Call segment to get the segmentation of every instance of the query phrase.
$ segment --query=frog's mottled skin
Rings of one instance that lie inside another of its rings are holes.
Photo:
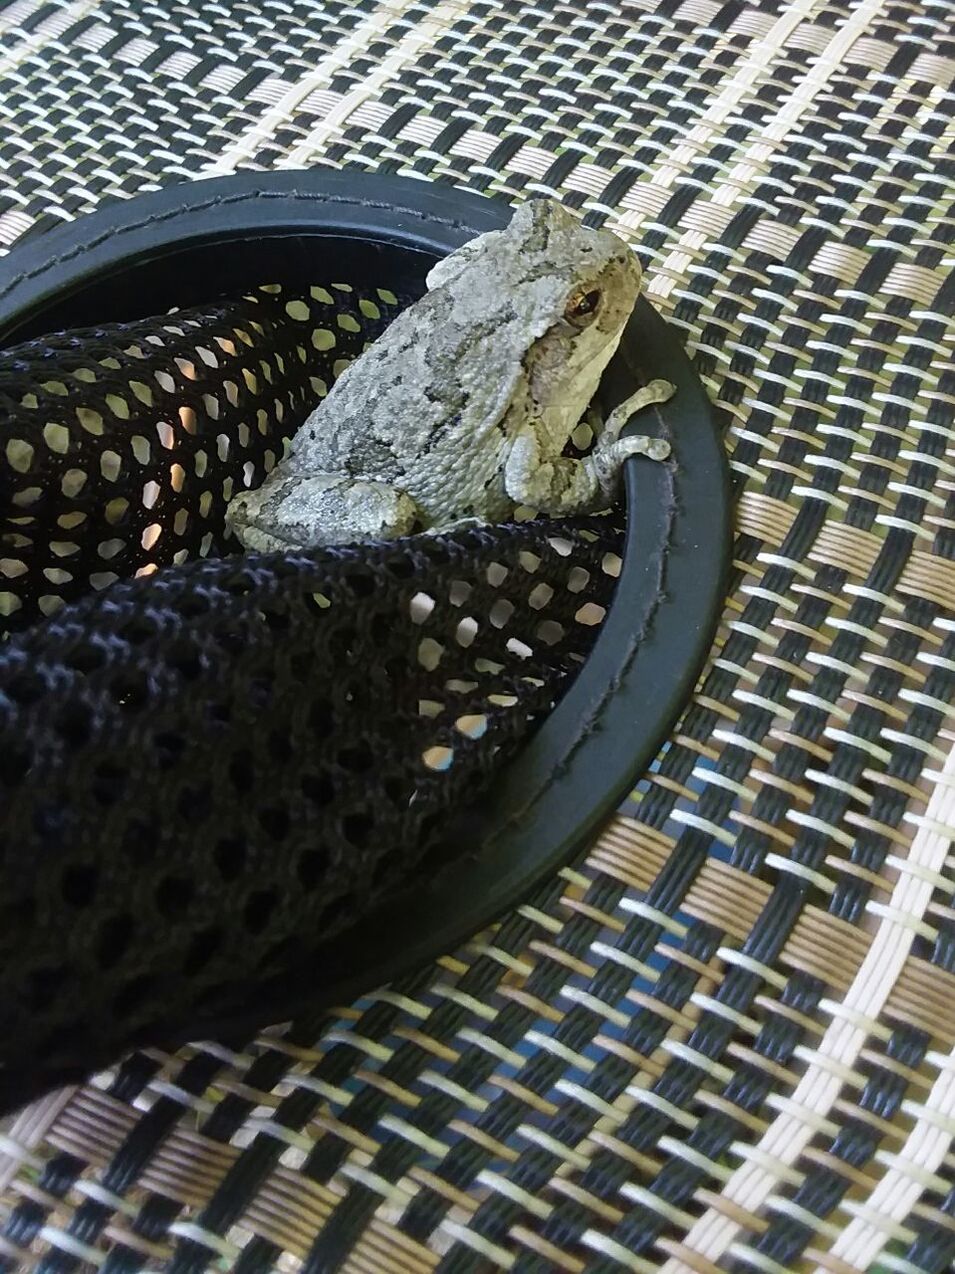
[[[294,439],[289,454],[258,490],[238,495],[229,506],[226,520],[247,549],[305,547],[391,537],[419,529],[442,529],[465,521],[504,521],[523,505],[548,516],[584,512],[609,505],[625,458],[638,452],[663,459],[670,450],[662,440],[616,435],[637,408],[669,398],[674,387],[656,380],[615,411],[600,432],[592,454],[581,460],[562,457],[565,445],[586,412],[638,297],[642,277],[638,260],[624,242],[610,232],[589,230],[556,202],[534,200],[519,206],[507,228],[478,237],[435,266],[428,276],[429,292],[397,317],[379,339],[346,370]]]

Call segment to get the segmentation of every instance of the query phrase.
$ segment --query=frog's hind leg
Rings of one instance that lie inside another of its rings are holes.
[[[228,507],[227,524],[246,549],[261,551],[295,548],[307,548],[395,538],[411,533],[419,519],[415,502],[404,492],[383,482],[354,479],[343,474],[288,475],[275,480],[271,479],[259,490],[245,493],[235,498]]]

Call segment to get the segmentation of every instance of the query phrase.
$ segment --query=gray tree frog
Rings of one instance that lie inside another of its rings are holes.
[[[611,231],[588,229],[555,201],[535,199],[519,205],[506,229],[482,234],[435,265],[427,276],[428,293],[401,313],[384,332],[343,374],[293,439],[289,452],[259,489],[235,496],[227,507],[226,522],[246,549],[307,547],[395,537],[417,530],[441,531],[465,523],[507,521],[521,506],[552,517],[604,509],[612,502],[625,458],[639,453],[662,460],[670,453],[666,441],[639,436],[618,438],[619,431],[639,408],[666,401],[675,390],[666,381],[654,380],[593,427],[598,438],[590,454],[578,460],[561,454],[589,407],[639,294],[642,274],[635,254]]]

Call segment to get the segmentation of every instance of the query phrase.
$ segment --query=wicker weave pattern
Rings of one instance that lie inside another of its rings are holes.
[[[228,1267],[382,1270],[583,1270],[946,1271],[955,1257],[955,865],[950,844],[955,824],[955,557],[951,262],[954,36],[939,0],[719,4],[709,0],[380,0],[265,0],[204,4],[18,0],[0,8],[0,110],[7,119],[0,241],[161,182],[245,166],[298,167],[318,160],[451,181],[516,197],[551,192],[633,237],[648,269],[650,297],[682,333],[725,420],[739,492],[736,575],[712,661],[668,748],[591,853],[498,927],[417,977],[323,1021],[302,1022],[235,1050],[211,1045],[130,1060],[117,1075],[26,1112],[3,1144],[8,1269],[40,1256],[43,1270]]]

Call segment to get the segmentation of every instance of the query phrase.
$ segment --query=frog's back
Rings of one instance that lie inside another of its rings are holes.
[[[290,463],[300,472],[334,472],[386,482],[409,493],[431,522],[469,513],[496,518],[503,515],[503,468],[508,448],[508,432],[541,405],[529,401],[527,361],[562,317],[568,293],[581,276],[582,262],[593,273],[629,251],[616,236],[583,229],[575,218],[558,206],[536,201],[520,206],[507,230],[483,236],[438,265],[436,286],[396,318],[364,355],[347,369],[295,439]]]

